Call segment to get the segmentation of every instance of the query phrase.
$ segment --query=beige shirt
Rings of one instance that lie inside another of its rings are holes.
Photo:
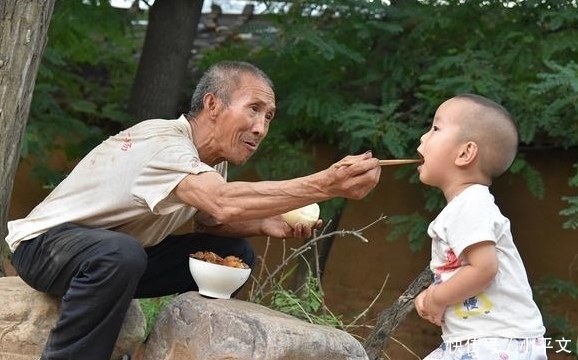
[[[191,219],[198,210],[181,202],[172,191],[185,176],[210,171],[217,171],[226,179],[228,165],[224,162],[212,167],[201,162],[192,138],[191,128],[185,116],[172,120],[157,119],[144,121],[109,138],[93,149],[51,193],[25,218],[8,222],[8,234],[6,240],[13,253],[20,242],[31,239],[62,223],[69,222],[94,227],[110,229],[128,234],[139,240],[145,247],[154,245]]]

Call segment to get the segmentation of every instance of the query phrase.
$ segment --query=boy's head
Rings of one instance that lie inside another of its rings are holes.
[[[452,99],[465,102],[464,111],[461,125],[463,140],[477,142],[481,169],[488,177],[495,178],[503,174],[511,165],[516,156],[518,145],[518,132],[517,127],[510,113],[502,106],[482,96],[473,94],[461,94]]]
[[[518,139],[517,127],[508,111],[500,105],[482,96],[471,94],[461,94],[446,101],[439,106],[436,112],[431,129],[422,136],[418,151],[424,158],[424,163],[420,168],[420,178],[424,183],[441,187],[448,186],[455,179],[462,175],[464,180],[490,184],[492,180],[502,174],[510,167],[517,153]]]

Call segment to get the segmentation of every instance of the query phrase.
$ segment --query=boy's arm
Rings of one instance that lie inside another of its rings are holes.
[[[498,270],[498,264],[495,246],[495,243],[491,241],[484,241],[472,245],[466,248],[463,252],[463,256],[469,264],[462,267],[451,278],[440,284],[429,288],[424,297],[424,310],[429,316],[429,320],[434,323],[440,325],[444,309],[448,306],[462,302],[467,299],[480,293],[487,288],[494,278]]]

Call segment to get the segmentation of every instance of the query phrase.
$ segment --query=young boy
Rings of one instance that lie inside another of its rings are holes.
[[[422,136],[417,150],[424,163],[418,167],[420,181],[428,185],[438,187],[443,193],[448,204],[428,227],[428,234],[432,239],[432,257],[430,266],[434,274],[434,284],[417,296],[415,302],[416,310],[421,317],[442,327],[443,344],[424,359],[546,359],[546,347],[543,337],[545,330],[540,312],[534,301],[523,263],[513,241],[508,219],[502,215],[489,190],[492,180],[505,172],[513,162],[517,152],[518,132],[511,115],[501,106],[481,96],[463,93],[442,103],[437,110],[430,130]]]

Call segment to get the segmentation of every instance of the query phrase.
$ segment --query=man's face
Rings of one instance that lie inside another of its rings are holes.
[[[275,114],[275,94],[269,85],[261,79],[245,74],[242,78],[240,87],[232,93],[230,106],[221,108],[221,112],[217,118],[219,122],[218,129],[224,158],[230,162],[237,165],[245,163],[257,149],[260,143],[268,133],[269,126]]]

